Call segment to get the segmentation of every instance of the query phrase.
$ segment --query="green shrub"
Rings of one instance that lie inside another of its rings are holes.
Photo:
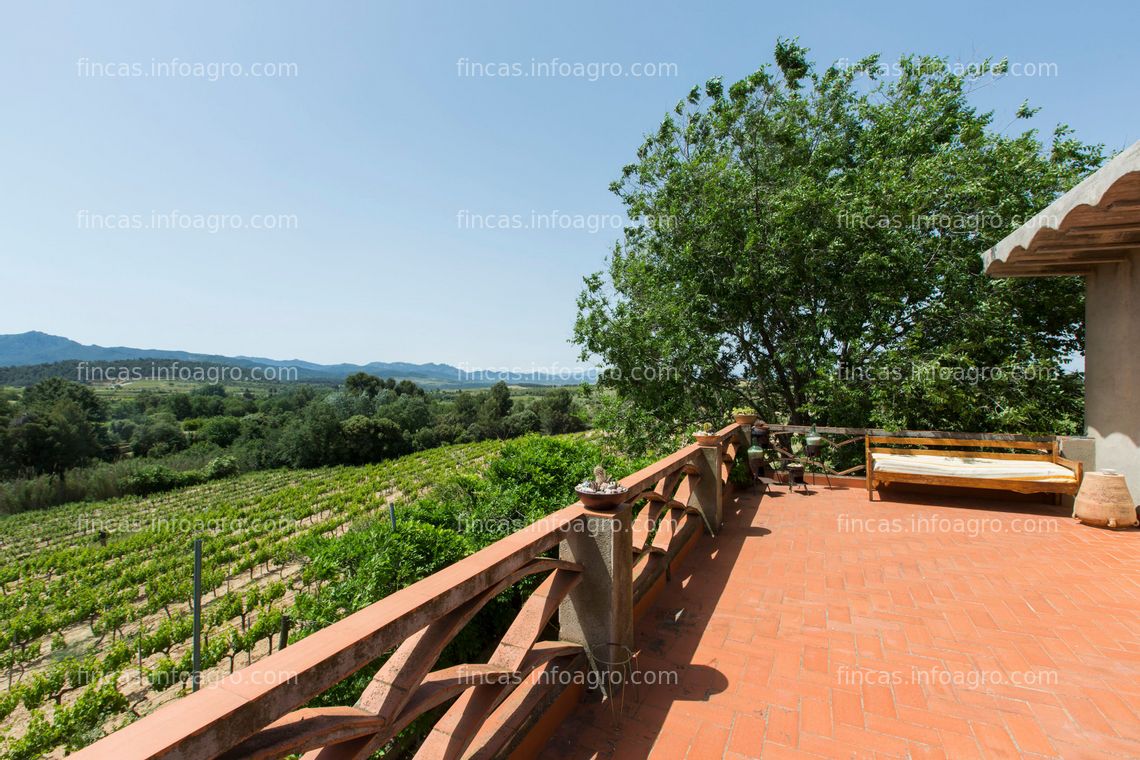
[[[150,465],[126,476],[121,482],[121,486],[124,493],[136,495],[146,495],[184,486],[197,484],[205,481],[202,473],[195,471],[178,472],[164,465]]]
[[[212,459],[203,470],[203,475],[206,480],[214,480],[232,476],[240,473],[240,468],[236,458],[228,455],[225,455]]]

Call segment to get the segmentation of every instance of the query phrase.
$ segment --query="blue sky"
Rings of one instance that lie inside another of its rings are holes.
[[[1032,123],[1047,134],[1056,122],[1069,122],[1081,138],[1118,150],[1140,139],[1139,50],[1135,43],[1136,4],[1104,2],[1075,12],[1071,3],[700,3],[297,3],[265,2],[10,4],[0,33],[0,178],[0,252],[3,276],[0,333],[37,329],[85,342],[323,361],[438,361],[475,367],[548,367],[576,363],[576,349],[568,343],[582,276],[600,268],[619,233],[613,223],[622,208],[607,189],[647,133],[691,86],[718,75],[733,82],[769,60],[777,36],[799,36],[818,61],[914,51],[964,61],[1006,56],[1023,71],[978,91],[974,101],[1004,126],[1024,99],[1042,108]],[[606,65],[610,76],[478,77],[489,64]],[[534,229],[476,229],[484,216],[516,216]],[[662,64],[658,76],[612,76],[637,64]],[[244,76],[259,64],[282,64],[276,76]],[[133,67],[152,76],[108,76]]]

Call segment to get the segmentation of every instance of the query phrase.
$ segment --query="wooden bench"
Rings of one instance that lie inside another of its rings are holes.
[[[877,487],[895,482],[1002,490],[1024,493],[1076,494],[1083,474],[1081,463],[1061,457],[1058,441],[1030,441],[1009,439],[869,435],[865,437],[866,460],[866,482],[869,500]],[[983,451],[979,449],[1011,449],[1015,451]]]

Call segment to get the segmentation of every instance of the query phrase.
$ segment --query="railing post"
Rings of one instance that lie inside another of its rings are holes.
[[[559,610],[560,639],[584,645],[592,666],[601,674],[601,684],[610,684],[620,679],[632,652],[633,634],[632,601],[632,506],[625,503],[614,512],[599,512],[586,510],[583,518],[569,526],[565,540],[560,543],[560,558],[580,564],[583,568],[581,581],[561,604]],[[603,686],[603,692],[608,696],[612,693]]]
[[[695,464],[700,468],[700,477],[693,488],[690,503],[700,511],[709,534],[714,536],[718,533],[723,520],[723,484],[720,478],[722,448],[720,444],[701,444]]]

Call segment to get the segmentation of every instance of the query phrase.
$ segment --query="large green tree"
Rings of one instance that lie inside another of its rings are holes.
[[[89,387],[58,378],[49,378],[30,387],[24,392],[18,411],[14,415],[7,409],[6,432],[0,439],[7,452],[0,460],[8,460],[7,468],[26,473],[50,473],[62,476],[67,469],[107,456],[108,437],[101,423],[107,415],[104,405]],[[0,421],[5,421],[5,415],[0,413]]]
[[[609,425],[680,430],[698,421],[720,422],[733,406],[752,406],[767,419],[854,425],[1004,430],[1071,429],[1081,421],[1080,379],[1053,374],[1082,343],[1083,289],[1078,279],[994,280],[983,274],[979,255],[1105,160],[1100,147],[1081,144],[1061,125],[1045,147],[1033,130],[1008,135],[969,103],[970,90],[1001,77],[1005,64],[986,61],[963,73],[936,57],[907,57],[886,72],[876,56],[852,66],[818,68],[795,41],[777,43],[775,68],[766,67],[727,88],[718,78],[692,90],[648,137],[612,187],[634,221],[614,250],[607,272],[587,276],[574,335],[584,357],[603,360]],[[980,368],[993,369],[978,382]],[[1022,105],[1019,118],[1034,112]]]

